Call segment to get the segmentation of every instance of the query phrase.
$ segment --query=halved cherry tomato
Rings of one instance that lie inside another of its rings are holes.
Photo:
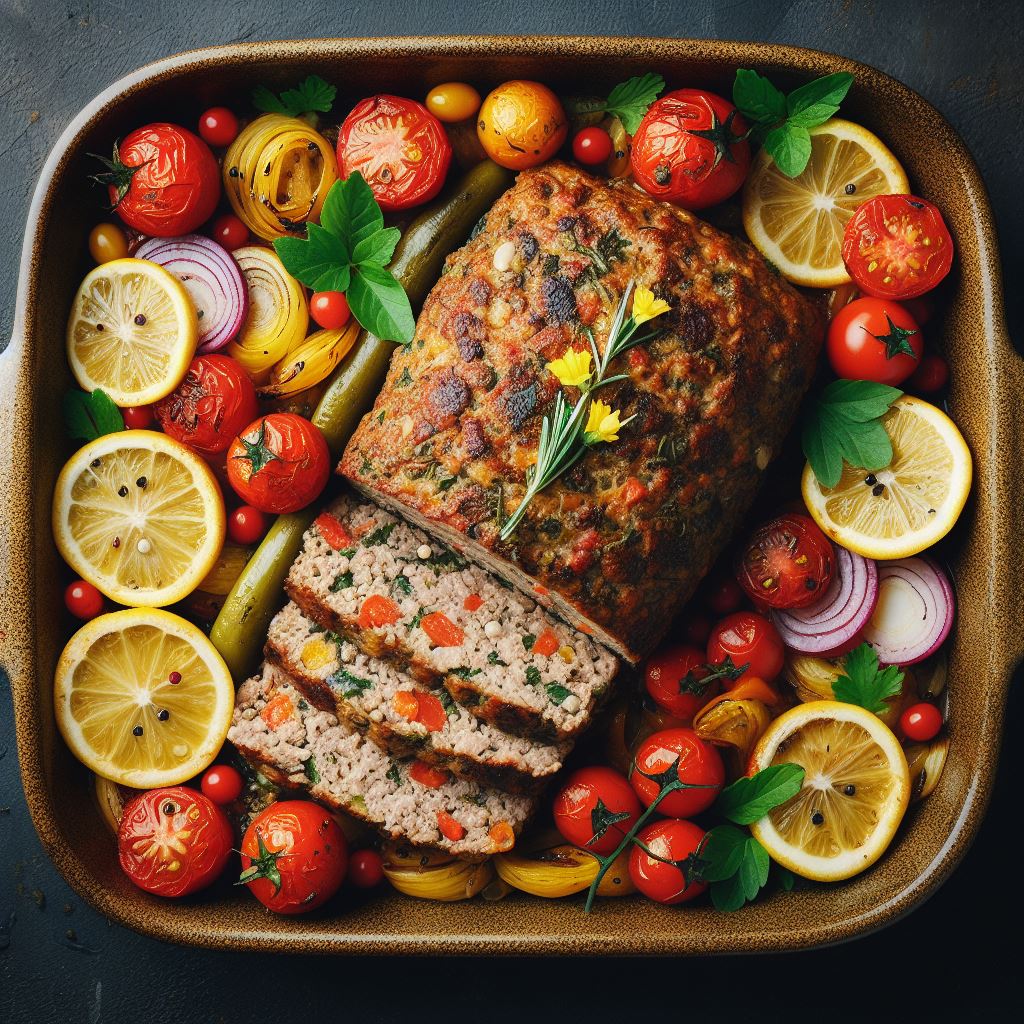
[[[207,109],[200,117],[198,128],[200,136],[211,146],[222,147],[227,147],[234,141],[239,132],[239,124],[237,116],[227,107],[220,106]]]
[[[349,322],[351,315],[349,305],[344,293],[337,291],[315,292],[309,304],[310,315],[319,326],[324,329],[336,330],[342,328]]]
[[[697,647],[685,645],[668,645],[661,648],[647,660],[644,671],[645,684],[648,692],[655,702],[674,716],[688,722],[720,689],[719,681],[702,682],[708,674],[705,652]]]
[[[753,676],[768,682],[773,681],[781,671],[784,661],[784,646],[776,628],[767,618],[754,612],[742,611],[728,616],[715,625],[708,640],[707,660],[710,665],[723,664],[728,656],[737,668],[747,665],[746,669],[736,680]]]
[[[417,758],[409,768],[409,778],[425,787],[437,789],[445,785],[451,778],[450,773],[443,769],[437,768]]]
[[[447,123],[459,123],[472,117],[481,106],[481,97],[475,88],[463,82],[448,82],[437,86],[430,91],[426,98],[426,108],[441,121]]]
[[[949,379],[949,367],[945,360],[936,354],[930,352],[922,357],[917,368],[906,381],[907,388],[912,391],[929,394],[941,391],[947,386]]]
[[[152,426],[154,419],[154,415],[153,406],[148,405],[132,407],[125,407],[121,409],[122,415],[127,429],[148,429]]]
[[[129,253],[129,245],[124,230],[114,223],[100,223],[91,230],[89,237],[89,252],[96,264],[102,264],[127,257]]]
[[[379,629],[397,622],[401,616],[401,612],[397,604],[388,597],[381,595],[369,595],[362,604],[358,618],[358,625],[362,628],[368,628]]]
[[[384,878],[382,857],[376,851],[369,849],[360,849],[352,852],[349,859],[348,878],[352,885],[357,888],[366,889],[375,888]]]
[[[248,228],[236,215],[228,213],[222,215],[215,219],[210,229],[210,237],[231,252],[248,244],[251,236]]]
[[[610,768],[601,766],[591,766],[579,769],[570,776],[555,796],[552,809],[556,828],[567,841],[598,854],[605,855],[612,853],[640,816],[641,810],[639,799],[625,776]]]
[[[763,524],[753,533],[737,557],[736,575],[740,585],[759,605],[782,609],[805,607],[824,594],[832,578],[834,553],[830,542],[810,517],[799,514],[786,514]]]
[[[604,163],[611,157],[613,150],[613,143],[609,133],[599,126],[590,126],[580,130],[573,139],[573,155],[578,162],[590,166]]]
[[[104,598],[101,592],[92,584],[80,579],[74,581],[67,586],[64,594],[65,604],[69,612],[78,619],[89,620],[96,617],[103,611],[104,603]]]
[[[457,842],[464,838],[466,830],[452,815],[442,810],[437,812],[437,819],[438,827],[441,833],[452,842]]]
[[[913,373],[923,352],[923,340],[918,324],[897,301],[874,298],[861,298],[850,303],[837,314],[829,326],[826,345],[830,363],[837,376],[852,380],[866,380],[897,387]]]
[[[708,808],[714,801],[724,785],[725,771],[721,756],[716,748],[702,739],[691,728],[670,728],[652,734],[637,749],[629,782],[645,806],[651,806],[661,790],[659,782],[649,776],[664,773],[677,763],[676,773],[680,781],[694,787],[672,791],[657,805],[662,814],[680,817],[690,817]]]
[[[321,537],[335,550],[344,550],[354,546],[354,538],[346,526],[332,514],[326,512],[320,514],[315,521],[315,525]]]
[[[201,788],[203,793],[218,805],[225,805],[230,804],[237,800],[241,795],[243,787],[243,780],[241,775],[233,766],[222,764],[215,764],[205,771],[201,780]]]
[[[252,545],[260,541],[267,531],[268,527],[267,516],[260,510],[248,505],[242,505],[232,511],[228,518],[228,533],[230,538],[234,543],[244,546]]]
[[[649,855],[640,845],[634,845],[630,853],[629,864],[630,877],[638,890],[653,901],[672,905],[690,901],[703,893],[709,885],[699,877],[700,864],[699,851],[706,832],[692,822],[671,818],[648,825],[639,832],[637,838],[654,857]]]
[[[442,612],[434,612],[424,616],[419,624],[435,647],[456,647],[462,645],[465,641],[465,633],[458,625],[453,622]]]
[[[844,232],[842,255],[849,273],[860,289],[869,296],[892,299],[910,299],[932,289],[949,273],[954,253],[953,239],[938,208],[927,200],[907,195],[883,195],[870,198],[856,209]]]

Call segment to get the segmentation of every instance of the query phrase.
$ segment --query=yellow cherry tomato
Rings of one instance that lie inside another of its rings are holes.
[[[109,222],[96,225],[89,234],[89,250],[92,257],[97,264],[103,264],[130,256],[128,240],[124,232],[118,225]]]
[[[472,117],[480,108],[481,98],[478,92],[469,84],[458,82],[449,82],[437,86],[429,92],[426,98],[426,106],[440,121],[447,123],[456,123]]]
[[[531,167],[550,159],[564,143],[568,129],[568,120],[556,95],[545,85],[533,81],[513,80],[503,84],[489,94],[481,107],[477,123],[478,137],[489,157],[501,166],[515,170]]]

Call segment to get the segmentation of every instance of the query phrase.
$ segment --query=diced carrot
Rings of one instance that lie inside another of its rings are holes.
[[[453,842],[457,842],[464,838],[466,831],[464,827],[452,816],[444,811],[437,811],[437,820],[439,829],[446,838]]]
[[[438,697],[431,693],[423,691],[418,696],[418,712],[414,720],[424,725],[431,732],[441,731],[447,723],[447,715],[444,706]]]
[[[275,731],[293,716],[293,705],[291,699],[285,694],[279,694],[271,699],[261,711],[260,716],[271,730]]]
[[[496,852],[505,852],[509,850],[514,846],[515,840],[515,834],[513,829],[509,822],[505,821],[499,821],[492,826],[489,830],[489,835],[495,847]]]
[[[560,645],[557,637],[553,631],[549,629],[545,629],[537,638],[532,648],[532,653],[548,657],[556,653]]]
[[[649,494],[648,488],[637,478],[631,476],[627,480],[624,486],[623,495],[626,505],[630,507],[644,500]]]
[[[449,781],[450,775],[446,770],[437,768],[421,760],[415,760],[409,770],[409,778],[416,782],[429,788],[439,788]]]
[[[470,612],[475,612],[484,604],[483,600],[479,594],[472,593],[466,597],[463,604],[464,609]]]
[[[340,550],[351,547],[354,542],[354,538],[347,528],[334,516],[329,513],[322,513],[316,518],[315,523],[318,531],[325,541],[335,550]]]
[[[465,635],[462,629],[441,612],[433,612],[423,617],[420,624],[422,629],[428,636],[435,647],[456,647],[462,645],[465,640]]]
[[[419,710],[419,697],[413,691],[403,690],[399,690],[394,696],[392,702],[395,712],[410,721],[416,721]]]
[[[397,604],[389,598],[381,595],[370,595],[362,604],[358,619],[358,625],[362,628],[381,628],[395,623],[400,619],[401,613]]]

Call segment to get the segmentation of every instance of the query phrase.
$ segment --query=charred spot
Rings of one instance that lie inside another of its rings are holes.
[[[486,491],[478,484],[474,483],[462,489],[459,493],[455,502],[455,510],[470,524],[477,524],[491,517],[490,505]]]
[[[464,312],[456,314],[453,323],[456,343],[463,361],[469,362],[480,357],[483,353],[484,326],[481,320],[475,314]]]
[[[572,205],[576,207],[582,206],[588,201],[591,196],[593,191],[591,187],[584,182],[580,182],[569,190],[568,197]]]
[[[549,322],[558,324],[565,323],[578,318],[578,313],[575,294],[569,280],[560,274],[545,278],[542,285],[542,298]]]
[[[601,523],[603,516],[602,510],[596,505],[589,503],[583,503],[573,514],[573,522],[577,527],[584,528],[596,527]]]
[[[429,393],[429,402],[439,417],[457,417],[468,406],[470,399],[470,391],[466,384],[455,374],[453,369],[449,367],[440,374],[436,383]]]
[[[724,464],[730,461],[733,448],[732,439],[730,433],[715,423],[704,421],[693,428],[690,438],[691,466],[694,471],[710,470],[717,464]]]
[[[680,311],[678,330],[690,350],[705,349],[713,339],[715,332],[714,321],[707,311],[699,305],[691,302],[686,304]]]
[[[574,229],[578,220],[572,216],[562,216],[557,220],[556,225],[557,230],[561,232],[568,232]]]
[[[534,235],[527,231],[521,231],[518,236],[519,246],[524,262],[528,263],[533,260],[539,250],[539,244]]]
[[[557,540],[562,532],[562,526],[558,519],[554,517],[546,517],[538,528],[539,532],[551,540]]]
[[[661,163],[655,168],[654,175],[655,182],[660,186],[667,186],[671,181],[671,167],[666,163]]]
[[[490,446],[482,425],[477,419],[470,417],[464,420],[462,424],[463,440],[467,454],[473,458],[478,458],[484,454]]]
[[[577,492],[588,492],[591,488],[591,475],[585,467],[584,460],[581,460],[566,473],[562,478],[563,485],[568,489]]]
[[[470,294],[476,303],[480,305],[487,305],[492,297],[493,291],[489,283],[484,279],[479,277],[474,279],[469,288]]]
[[[538,190],[541,196],[545,200],[549,200],[554,193],[554,189],[550,181],[546,179],[542,179],[539,183]]]
[[[497,381],[497,373],[492,366],[482,360],[475,360],[460,368],[460,377],[471,388],[489,392]]]
[[[538,396],[538,387],[535,381],[526,387],[507,393],[504,399],[504,409],[509,422],[514,430],[519,430],[536,409]]]

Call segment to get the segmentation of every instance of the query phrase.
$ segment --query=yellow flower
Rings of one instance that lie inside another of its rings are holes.
[[[594,399],[590,405],[585,432],[585,440],[587,444],[594,444],[600,442],[609,443],[618,440],[618,432],[631,418],[620,422],[620,412],[601,400]]]
[[[668,303],[660,299],[655,299],[652,291],[642,285],[638,285],[635,290],[632,311],[632,318],[638,326],[663,314],[671,308]]]
[[[555,375],[561,384],[565,386],[579,386],[585,383],[592,375],[591,365],[592,357],[590,351],[569,349],[562,357],[547,363],[545,368]]]

